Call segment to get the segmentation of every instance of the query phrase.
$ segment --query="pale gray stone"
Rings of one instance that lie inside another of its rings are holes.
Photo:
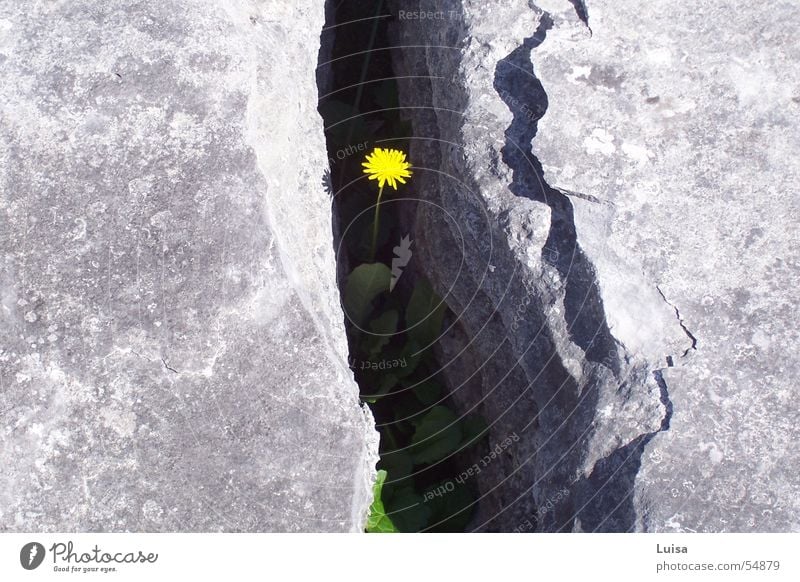
[[[20,2],[0,1],[0,269],[0,416],[4,422],[0,439],[0,531],[357,531],[363,529],[377,457],[377,435],[369,411],[362,409],[350,369],[336,282],[329,202],[321,180],[327,164],[321,120],[316,111],[315,71],[324,11],[322,0],[221,2],[194,0],[128,2],[78,0],[65,3]]]
[[[581,242],[597,270],[607,317],[616,321],[615,336],[654,363],[671,354],[675,365],[662,371],[674,407],[669,430],[657,434],[645,448],[635,487],[636,528],[658,531],[800,531],[800,455],[794,445],[800,437],[796,376],[799,365],[796,291],[800,278],[800,197],[798,191],[800,132],[800,50],[796,40],[800,6],[793,3],[761,4],[729,0],[709,0],[692,4],[666,0],[645,5],[626,0],[587,2],[592,38],[569,35],[569,3],[563,2],[544,43],[532,53],[534,68],[548,95],[549,105],[533,147],[544,166],[546,179],[554,186],[596,196],[603,205],[576,200],[576,224]],[[662,328],[649,325],[647,306],[630,300],[626,282],[638,279],[641,293],[657,288],[675,312],[675,324],[686,327],[684,344],[676,349],[661,341]]]
[[[646,5],[629,1],[513,0],[501,3],[453,0],[420,3],[420,9],[443,11],[443,19],[397,21],[394,40],[412,48],[396,53],[396,74],[430,74],[444,79],[403,79],[400,92],[416,131],[411,150],[417,195],[442,207],[420,204],[416,213],[416,268],[431,279],[458,316],[442,342],[443,372],[463,409],[477,408],[491,424],[490,447],[517,431],[523,437],[479,477],[483,506],[472,527],[480,529],[522,530],[535,519],[541,531],[784,531],[800,529],[798,436],[794,375],[798,366],[795,289],[798,282],[797,177],[799,53],[792,33],[800,21],[800,9],[789,3],[767,6],[720,0],[689,4],[668,0]]]

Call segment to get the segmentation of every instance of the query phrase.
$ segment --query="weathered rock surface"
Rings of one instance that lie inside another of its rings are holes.
[[[322,186],[326,155],[314,76],[324,11],[322,0],[242,2],[235,5],[209,1],[24,3],[0,1],[0,190],[0,416],[4,424],[0,438],[0,531],[350,531],[363,529],[377,454],[377,437],[346,363],[346,345],[335,281],[329,203]]]
[[[799,56],[790,36],[800,11],[789,3],[767,9],[741,2],[708,1],[697,7],[670,1],[645,6],[631,2],[515,1],[489,5],[471,0],[420,3],[419,9],[438,13],[437,18],[397,18],[396,43],[412,47],[396,54],[396,74],[441,77],[402,80],[402,100],[416,129],[412,149],[417,192],[443,209],[420,203],[416,219],[416,267],[432,279],[458,317],[442,343],[450,389],[465,410],[475,407],[491,424],[490,447],[516,432],[523,438],[478,475],[482,504],[474,528],[512,530],[535,526],[542,531],[781,531],[798,529],[797,427],[798,407],[791,385],[798,361],[793,292],[798,280],[796,161]]]
[[[587,3],[592,38],[572,36],[568,1],[553,7],[553,27],[531,57],[550,101],[533,146],[551,185],[595,196],[603,205],[576,200],[575,217],[579,240],[596,268],[607,315],[619,340],[653,362],[670,354],[675,365],[662,371],[674,409],[669,430],[659,433],[646,445],[634,492],[638,528],[662,531],[800,531],[800,455],[795,445],[800,435],[796,377],[799,363],[796,290],[800,280],[800,198],[798,192],[800,133],[800,49],[795,40],[800,18],[800,5],[784,2],[769,6],[733,0],[708,0],[695,5],[665,0],[644,7],[631,1]],[[675,351],[661,344],[663,330],[649,324],[644,306],[630,300],[627,284],[636,275],[643,291],[657,286],[686,329],[685,343]]]

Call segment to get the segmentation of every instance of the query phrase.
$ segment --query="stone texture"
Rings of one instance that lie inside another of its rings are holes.
[[[604,205],[575,202],[578,236],[597,270],[607,315],[617,321],[615,336],[654,362],[670,354],[676,365],[662,371],[674,409],[669,430],[656,435],[645,449],[635,488],[636,528],[660,531],[800,531],[800,457],[794,444],[800,436],[796,376],[799,362],[795,291],[800,280],[800,198],[798,194],[800,131],[800,49],[795,40],[800,11],[796,3],[759,4],[732,0],[707,0],[698,5],[666,0],[646,6],[629,1],[587,3],[592,37],[575,38],[569,32],[570,5],[553,6],[553,28],[533,55],[534,68],[547,92],[550,104],[533,145],[551,185],[596,196]],[[677,350],[660,342],[661,329],[648,325],[647,312],[619,284],[635,275],[643,280],[642,289],[658,287],[697,342],[693,351],[690,337]]]
[[[783,531],[799,529],[796,438],[798,411],[791,378],[798,361],[793,292],[798,276],[796,175],[798,56],[790,32],[800,19],[800,10],[786,2],[767,9],[742,2],[710,0],[699,8],[668,0],[651,5],[631,2],[513,1],[490,5],[470,0],[419,3],[419,9],[441,12],[440,19],[398,19],[393,32],[397,44],[416,46],[396,53],[396,74],[441,76],[440,80],[403,79],[401,93],[416,132],[411,151],[417,196],[440,205],[420,204],[416,213],[416,266],[446,297],[457,318],[442,344],[443,369],[454,397],[465,410],[474,407],[491,423],[490,446],[517,432],[523,438],[478,477],[482,505],[474,529],[524,530],[533,520],[540,531]]]
[[[0,1],[0,183],[0,416],[4,420],[0,441],[0,531],[355,531],[363,529],[377,454],[377,434],[346,363],[346,343],[335,281],[329,203],[321,182],[327,159],[316,101],[315,70],[324,10],[322,0],[221,3],[212,1],[35,3]]]

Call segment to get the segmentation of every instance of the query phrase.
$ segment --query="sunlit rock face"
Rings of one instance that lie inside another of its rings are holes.
[[[0,297],[0,463],[0,531],[355,531],[363,529],[377,454],[377,436],[350,374],[334,269],[329,202],[321,184],[327,157],[317,106],[315,74],[324,9],[322,0],[227,3],[198,1],[23,3],[0,1]]]
[[[798,281],[798,177],[800,49],[793,40],[800,10],[788,3],[768,8],[743,2],[713,0],[691,5],[670,0],[644,5],[630,1],[514,1],[491,4],[468,0],[421,3],[420,9],[442,12],[442,18],[399,18],[393,27],[396,42],[410,48],[395,53],[403,103],[415,125],[411,153],[418,192],[439,205],[420,204],[414,219],[417,268],[433,281],[458,317],[441,345],[450,390],[465,410],[477,409],[491,425],[489,447],[516,433],[523,437],[478,477],[482,502],[475,529],[563,531],[792,531],[800,524],[797,437],[798,406],[794,384],[798,362],[795,291]]]

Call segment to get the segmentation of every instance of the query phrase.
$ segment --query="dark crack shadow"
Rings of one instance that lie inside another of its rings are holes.
[[[584,0],[569,0],[573,6],[578,16],[583,23],[588,27],[589,23],[588,11]]]
[[[666,411],[658,430],[643,434],[596,463],[591,474],[576,483],[576,488],[584,491],[586,496],[593,497],[592,506],[586,508],[579,513],[582,531],[589,532],[603,531],[622,532],[631,532],[635,530],[637,516],[633,504],[633,497],[635,480],[641,466],[641,459],[647,445],[659,433],[669,430],[673,412],[673,406],[669,396],[666,383],[660,370],[655,370],[653,374],[660,391],[660,400]]]
[[[532,199],[547,205],[551,211],[551,228],[541,259],[556,269],[561,276],[565,292],[565,314],[571,341],[584,350],[587,360],[606,367],[611,370],[624,389],[629,382],[620,378],[621,360],[620,347],[611,334],[605,314],[594,267],[578,243],[572,203],[568,196],[545,182],[541,163],[532,152],[530,145],[537,133],[538,123],[548,107],[547,95],[533,68],[531,54],[545,39],[553,24],[552,19],[545,13],[536,32],[497,64],[495,73],[494,88],[512,112],[513,120],[505,132],[506,142],[502,150],[503,161],[512,169],[513,179],[510,188],[515,195]],[[629,531],[634,528],[636,517],[633,502],[634,483],[645,447],[658,432],[668,429],[672,411],[666,385],[659,371],[655,377],[661,391],[661,400],[667,411],[659,431],[644,434],[597,462],[589,476],[571,484],[578,497],[589,501],[575,509],[583,531]],[[564,531],[572,528],[571,521],[543,523],[539,528],[545,531]],[[578,414],[573,422],[581,424],[572,431],[575,435],[588,426],[587,414]],[[589,24],[584,2],[572,1],[581,19]],[[597,386],[591,380],[585,389],[594,392],[590,406],[594,410]]]
[[[546,183],[540,162],[529,149],[519,149],[521,145],[528,146],[536,135],[539,120],[547,109],[547,96],[540,81],[535,76],[531,60],[531,52],[543,42],[548,31],[552,26],[552,19],[545,13],[537,31],[497,65],[494,83],[494,88],[512,112],[513,120],[505,133],[507,140],[502,150],[503,161],[513,170],[513,180],[510,189],[515,195],[532,199],[547,205],[551,211],[551,226],[542,259],[557,269],[565,285],[566,320],[569,326],[570,339],[585,351],[588,360],[608,366],[617,376],[620,370],[616,343],[608,327],[593,266],[578,243],[572,203],[567,195]]]

